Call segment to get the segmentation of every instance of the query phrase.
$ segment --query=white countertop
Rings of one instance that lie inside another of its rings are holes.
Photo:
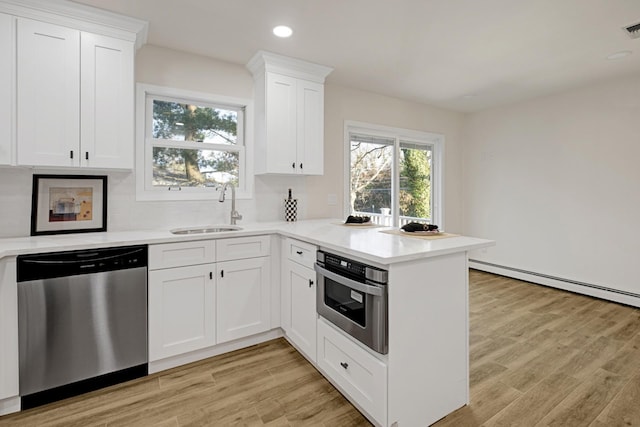
[[[270,234],[277,234],[302,240],[329,250],[337,251],[383,265],[477,249],[493,245],[494,241],[463,236],[431,240],[380,233],[388,227],[343,226],[340,219],[320,219],[291,222],[285,222],[238,224],[243,230],[205,234],[179,235],[171,234],[169,230],[118,231],[11,238],[0,239],[0,258],[24,254],[50,252],[142,244],[152,244]]]

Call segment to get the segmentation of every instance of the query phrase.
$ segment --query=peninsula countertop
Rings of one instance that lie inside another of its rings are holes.
[[[344,253],[375,263],[385,265],[427,257],[431,257],[478,249],[494,245],[493,241],[474,237],[456,236],[432,240],[382,233],[381,231],[392,230],[392,227],[365,226],[345,226],[341,219],[315,219],[292,222],[274,222],[239,224],[242,229],[233,231],[184,235],[174,235],[168,229],[160,230],[134,230],[6,238],[0,239],[0,258],[16,255],[143,244],[153,244],[273,234],[299,239],[327,249]]]

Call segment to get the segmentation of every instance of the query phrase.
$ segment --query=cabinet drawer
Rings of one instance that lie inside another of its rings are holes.
[[[317,324],[317,362],[320,369],[358,406],[381,425],[386,425],[387,405],[387,368],[385,364],[367,352],[321,318]]]
[[[317,247],[311,244],[288,238],[285,241],[285,253],[288,259],[311,269],[313,269],[313,266],[316,260],[316,255]]]
[[[176,267],[202,264],[215,262],[215,244],[213,240],[196,241],[153,245],[149,245],[149,270],[162,269]]]
[[[217,261],[222,261],[242,259],[266,256],[270,255],[270,236],[266,235],[267,236],[258,236],[221,239],[216,241],[216,251],[218,255]]]

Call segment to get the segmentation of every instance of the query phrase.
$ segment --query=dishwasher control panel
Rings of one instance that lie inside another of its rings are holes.
[[[148,259],[148,251],[146,245],[105,248],[24,255],[17,257],[17,281],[22,282],[47,278],[61,277],[143,267],[147,267]]]

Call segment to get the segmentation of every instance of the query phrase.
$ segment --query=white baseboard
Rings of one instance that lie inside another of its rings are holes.
[[[533,283],[556,288],[568,291],[624,304],[636,307],[640,307],[640,296],[629,292],[620,291],[582,282],[574,281],[542,274],[480,261],[469,259],[469,268],[513,278]]]
[[[194,351],[165,359],[149,362],[149,374],[155,373],[186,364],[233,351],[278,338],[283,336],[283,332],[281,328],[277,328],[269,331],[233,341]]]
[[[5,415],[16,412],[19,412],[21,409],[20,397],[18,396],[8,398],[4,399],[0,399],[0,416]]]

